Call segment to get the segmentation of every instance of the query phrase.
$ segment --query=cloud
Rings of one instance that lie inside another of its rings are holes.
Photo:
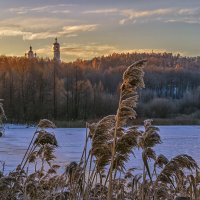
[[[64,44],[62,48],[61,46],[61,51],[63,55],[67,56],[71,56],[83,59],[94,58],[92,57],[103,55],[107,55],[112,53],[116,51],[118,49],[114,46],[105,44],[90,43],[88,44]]]
[[[134,23],[142,23],[151,21],[155,21],[179,23],[181,22],[182,23],[199,24],[200,16],[200,8],[198,7],[194,8],[163,8],[151,10],[135,10],[129,9],[125,10],[121,10],[120,13],[121,16],[124,16],[124,18],[119,21],[119,24],[123,25],[129,22]]]
[[[56,5],[50,5],[35,7],[23,7],[9,8],[8,11],[12,13],[20,15],[30,13],[51,13],[55,14],[58,13],[63,14],[67,14],[71,12],[68,8],[74,6],[74,4],[60,4]]]
[[[93,57],[103,55],[107,55],[112,53],[116,51],[117,50],[116,47],[110,45],[93,43],[88,43],[90,44],[61,44],[61,52],[62,56],[67,57],[79,58],[84,59],[92,58]],[[40,54],[44,54],[48,55],[48,56],[52,54],[52,47],[50,46],[46,46],[45,48],[37,49],[36,52]]]
[[[189,8],[181,9],[177,10],[177,15],[175,16],[168,17],[170,18],[165,21],[165,22],[170,23],[178,23],[195,24],[200,24],[200,8],[199,7],[195,8]]]
[[[78,33],[83,32],[88,32],[96,30],[96,29],[98,25],[94,24],[88,24],[86,25],[82,25],[66,26],[62,27],[62,30],[57,32],[58,31],[51,32],[33,33],[31,35],[27,35],[23,37],[26,40],[43,39],[58,37],[63,37],[61,36],[70,37],[74,37],[78,36]]]
[[[65,19],[56,18],[48,17],[25,17],[27,18],[21,17],[14,17],[16,18],[11,18],[5,19],[0,21],[0,27],[18,28],[18,29],[28,31],[38,32],[44,30],[44,31],[55,30],[57,29],[58,30],[60,29],[67,24],[75,23],[76,22],[75,20]],[[31,23],[31,27],[30,25]]]
[[[85,25],[79,25],[69,26],[65,26],[61,29],[64,29],[60,32],[58,32],[58,34],[65,35],[65,34],[69,34],[79,32],[88,32],[96,30],[96,29],[98,25],[96,24],[89,24]]]
[[[29,31],[19,30],[19,28],[17,27],[1,27],[0,30],[0,35],[1,37],[10,36],[22,36],[23,40],[27,40],[44,39],[58,37],[63,37],[61,36],[68,37],[74,37],[78,36],[79,33],[84,32],[88,32],[96,30],[96,29],[98,25],[96,24],[88,24],[84,25],[83,23],[83,25],[65,26],[64,25],[60,31],[56,30],[47,31],[37,32]]]
[[[28,40],[39,39],[43,39],[52,38],[57,36],[56,33],[44,32],[40,33],[36,33],[30,32],[19,30],[12,28],[1,27],[0,30],[0,37],[6,37],[10,36],[14,37],[18,36],[22,36],[23,40]]]
[[[60,13],[65,14],[72,12],[69,10],[53,10],[52,13],[55,14],[62,14]]]
[[[196,18],[184,18],[182,19],[171,19],[164,21],[167,23],[179,23],[194,24],[200,24],[200,19]]]
[[[43,39],[53,38],[57,37],[57,34],[56,33],[46,32],[42,32],[40,33],[32,33],[26,34],[26,32],[23,36],[23,40],[28,40]]]
[[[119,11],[117,8],[112,8],[110,9],[104,9],[94,10],[84,11],[83,14],[110,14],[115,13]]]
[[[27,40],[44,39],[56,37],[75,37],[82,32],[90,32],[96,30],[98,25],[96,24],[81,24],[83,23],[78,24],[78,19],[73,19],[65,18],[60,16],[54,17],[43,17],[39,15],[32,15],[31,17],[29,16],[26,17],[22,16],[18,16],[14,18],[7,18],[0,21],[0,37],[11,36],[22,36],[23,40]],[[66,10],[66,6],[71,6],[73,5],[62,4],[57,5],[50,5],[38,7],[28,7],[10,8],[9,11],[16,13],[16,12],[23,13],[31,11],[36,12],[46,13],[46,11],[54,13],[68,13],[70,10]]]
[[[162,9],[150,10],[138,11],[129,9],[127,10],[123,10],[121,11],[121,15],[125,16],[125,18],[121,19],[119,23],[121,24],[125,24],[126,22],[131,21],[136,22],[136,20],[142,18],[146,18],[158,16],[164,16],[170,14],[174,12],[174,9],[170,8],[166,8]]]
[[[32,40],[41,39],[45,39],[59,37],[65,36],[66,37],[75,37],[79,35],[75,34],[64,34],[63,32],[63,34],[55,32],[42,32],[40,33],[27,33],[29,34],[25,33],[23,35],[23,40]]]
[[[23,36],[31,34],[30,32],[24,32],[19,30],[6,28],[7,27],[1,27],[0,31],[0,35],[1,37],[6,36]]]
[[[182,9],[179,9],[178,12],[179,15],[190,15],[199,14],[200,12],[200,8],[186,8]]]
[[[26,7],[19,7],[17,8],[9,8],[8,11],[12,13],[15,13],[21,15],[21,14],[25,14],[29,11],[28,10]]]
[[[142,23],[152,21],[164,21],[169,20],[169,18],[173,16],[177,18],[182,18],[185,16],[195,15],[200,14],[199,12],[200,10],[199,8],[189,8],[185,9],[181,8],[182,9],[172,8],[164,8],[148,10],[142,10],[124,9],[120,9],[122,10],[115,8],[110,8],[106,9],[101,9],[84,11],[83,14],[114,14],[119,17],[119,16],[123,16],[123,18],[118,23],[122,25],[129,22],[134,23]]]
[[[30,33],[23,35],[23,39],[26,40],[44,39],[58,37],[63,37],[61,36],[70,37],[74,37],[78,36],[78,33],[83,32],[88,32],[96,30],[97,26],[96,24],[87,24],[89,25],[84,25],[66,26],[62,27],[62,30],[60,31],[44,32],[34,33]]]

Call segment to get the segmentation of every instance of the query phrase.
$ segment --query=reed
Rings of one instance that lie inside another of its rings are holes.
[[[4,120],[8,120],[7,119],[4,109],[3,104],[4,99],[0,99],[0,137],[1,137],[5,134],[4,121]]]

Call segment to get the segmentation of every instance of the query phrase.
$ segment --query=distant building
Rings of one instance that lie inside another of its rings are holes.
[[[61,62],[60,55],[60,45],[57,40],[57,38],[55,38],[55,43],[53,45],[54,58],[53,59],[58,62]]]
[[[29,49],[28,53],[25,53],[25,57],[28,57],[26,58],[31,59],[36,58],[37,54],[33,52],[32,47],[31,45],[30,47],[30,51]]]
[[[61,62],[60,53],[60,44],[58,42],[57,38],[55,38],[55,42],[53,44],[53,60],[57,62]],[[25,52],[25,57],[27,57],[29,59],[37,58],[37,54],[33,52],[32,47],[33,46],[30,46],[30,50],[26,53]]]

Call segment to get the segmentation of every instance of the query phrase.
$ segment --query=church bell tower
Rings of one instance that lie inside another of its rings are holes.
[[[33,52],[32,47],[31,45],[30,47],[30,51],[29,49],[28,53],[25,53],[25,57],[28,57],[26,58],[31,59],[36,58],[37,54],[36,56],[36,53]]]
[[[55,43],[53,45],[54,59],[55,61],[60,62],[61,62],[60,55],[60,45],[57,40],[57,38],[55,38]]]

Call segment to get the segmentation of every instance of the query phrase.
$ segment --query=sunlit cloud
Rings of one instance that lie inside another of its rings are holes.
[[[27,18],[21,17],[14,17],[16,18],[11,18],[5,19],[0,21],[0,27],[9,27],[10,29],[13,28],[17,28],[21,30],[32,31],[51,30],[55,30],[55,29],[59,30],[59,29],[67,24],[77,23],[76,22],[75,20],[68,19],[64,19],[48,17],[25,17]],[[30,25],[31,23],[31,27]]]
[[[86,59],[91,58],[97,56],[110,54],[118,50],[117,49],[117,48],[113,46],[110,45],[93,43],[87,44],[76,44],[72,43],[74,44],[62,44],[61,47],[61,53],[65,58],[69,57],[74,59],[76,57],[83,59]],[[52,52],[52,47],[50,46],[46,46],[45,48],[37,49],[36,52],[43,55],[51,56]]]
[[[0,30],[0,37],[9,36],[23,36],[31,34],[30,32],[24,32],[19,30],[11,29],[5,27],[1,27]]]
[[[62,54],[66,56],[76,56],[79,58],[83,59],[90,58],[103,55],[107,55],[113,53],[117,51],[117,49],[115,46],[104,44],[91,43],[89,44],[64,44],[62,48],[61,49]]]
[[[110,14],[115,13],[119,11],[117,8],[112,8],[110,9],[104,9],[94,10],[84,11],[83,14]]]
[[[62,35],[74,33],[79,32],[88,32],[96,30],[96,29],[98,25],[96,24],[88,24],[86,25],[79,25],[69,26],[65,26],[61,29],[64,29],[60,32],[57,33],[61,35]]]
[[[84,25],[68,26],[64,26],[61,31],[48,32],[30,33],[25,33],[25,35],[23,35],[23,39],[26,40],[44,39],[58,37],[63,37],[61,36],[70,37],[74,37],[78,36],[78,33],[84,32],[88,32],[96,30],[97,26],[96,24],[90,24],[92,25],[87,24],[89,25]]]
[[[73,43],[71,44],[61,44],[61,52],[62,60],[67,61],[71,61],[77,59],[75,58],[84,59],[90,59],[104,55],[104,56],[113,54],[114,53],[136,53],[134,52],[141,53],[153,53],[151,52],[158,53],[163,53],[167,51],[164,49],[153,49],[155,50],[149,49],[122,49],[119,47],[111,45],[105,44],[94,43],[84,44],[79,44]],[[49,45],[42,48],[36,50],[37,54],[42,56],[45,57],[49,57],[51,58],[53,54],[52,50],[52,46]]]
[[[79,33],[84,32],[88,32],[96,30],[96,29],[98,25],[96,24],[88,24],[84,25],[83,23],[83,25],[65,26],[62,27],[60,31],[56,29],[56,30],[37,32],[27,31],[21,30],[20,31],[18,27],[16,28],[15,26],[11,27],[1,27],[0,30],[0,35],[1,37],[10,36],[22,36],[23,40],[30,40],[41,39],[45,39],[57,37],[63,37],[61,36],[68,37],[74,37],[78,36]]]
[[[12,28],[6,28],[2,27],[1,29],[0,27],[0,37],[4,37],[13,36],[14,37],[18,36],[22,36],[23,40],[27,40],[40,39],[44,39],[56,37],[56,33],[45,32],[39,33],[35,33],[24,31],[19,30]]]

